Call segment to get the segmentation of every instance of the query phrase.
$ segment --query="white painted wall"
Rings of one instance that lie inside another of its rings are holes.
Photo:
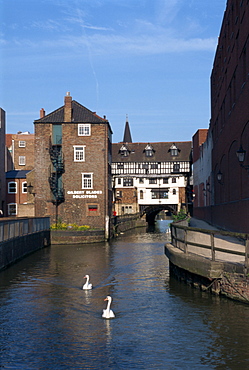
[[[213,190],[212,192],[213,187],[212,166],[212,156],[211,158],[212,153],[213,143],[210,131],[209,132],[206,141],[202,144],[201,149],[200,158],[193,163],[193,187],[197,186],[199,188],[202,183],[204,184],[204,188],[206,188],[206,185],[209,181],[211,193],[209,193],[209,196],[204,196],[204,205],[213,204]],[[203,194],[198,193],[194,195],[196,196],[198,201],[198,206],[200,203],[200,198],[203,197]]]

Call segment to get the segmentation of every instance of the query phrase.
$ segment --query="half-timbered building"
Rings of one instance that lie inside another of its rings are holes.
[[[186,142],[163,142],[143,143],[121,142],[112,144],[112,169],[113,183],[114,205],[113,210],[116,215],[120,215],[128,213],[147,213],[148,209],[153,209],[157,212],[164,209],[176,214],[183,206],[188,212],[188,193],[190,189],[191,163],[191,141]]]

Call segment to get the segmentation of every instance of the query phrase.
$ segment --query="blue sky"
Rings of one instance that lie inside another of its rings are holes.
[[[101,116],[106,116],[110,123],[113,131],[113,142],[122,141],[126,117],[128,115],[133,142],[178,141],[188,141],[199,128],[208,128],[210,117],[210,77],[218,38],[227,0],[21,0],[0,0],[0,20],[2,26],[0,32],[0,106],[6,111],[7,121],[7,133],[15,133],[19,131],[34,131],[33,121],[39,118],[39,111],[43,107],[47,114],[63,105],[66,92],[70,91],[72,98]]]

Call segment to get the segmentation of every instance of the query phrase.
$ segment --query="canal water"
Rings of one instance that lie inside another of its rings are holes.
[[[249,306],[195,290],[169,276],[169,264],[164,252],[164,245],[167,240],[167,221],[157,221],[156,229],[146,232],[142,229],[129,232],[110,242],[87,245],[80,245],[53,246],[39,251],[0,273],[0,368],[21,370],[46,369],[126,369],[249,369]],[[113,298],[111,307],[115,314],[115,319],[107,320],[102,318],[102,310],[107,307],[104,299],[108,294]],[[89,274],[93,288],[90,292],[82,290],[85,274]]]

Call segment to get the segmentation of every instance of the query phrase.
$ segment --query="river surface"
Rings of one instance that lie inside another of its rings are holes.
[[[21,370],[70,369],[95,369],[99,370],[138,369],[249,369],[249,306],[193,289],[169,276],[169,267],[168,260],[164,253],[164,245],[168,239],[165,231],[168,221],[158,221],[156,231],[134,230],[110,242],[76,246],[69,245],[49,247],[35,253],[0,273],[0,368]],[[104,299],[108,294],[113,298],[111,307],[115,314],[115,319],[107,320],[102,318],[102,310],[107,307]],[[82,290],[85,274],[89,274],[93,288],[90,292]]]

